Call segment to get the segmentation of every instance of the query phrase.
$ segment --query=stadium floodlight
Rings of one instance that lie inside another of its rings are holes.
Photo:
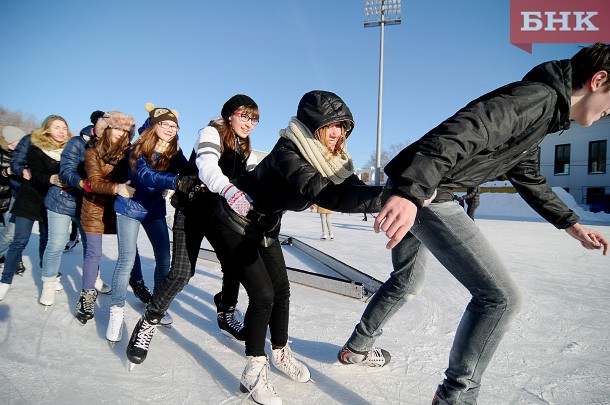
[[[365,0],[364,14],[366,18],[364,22],[364,28],[380,26],[380,48],[379,71],[378,106],[377,135],[376,157],[375,178],[375,184],[380,186],[381,166],[381,143],[382,121],[382,106],[383,84],[384,41],[384,29],[385,25],[396,25],[401,23],[401,0]]]

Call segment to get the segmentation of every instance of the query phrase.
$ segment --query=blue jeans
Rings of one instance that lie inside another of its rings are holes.
[[[439,396],[449,404],[475,404],[479,392],[481,377],[510,324],[521,308],[523,297],[515,282],[502,263],[500,258],[479,229],[460,206],[452,202],[429,205],[419,210],[415,223],[411,230],[392,251],[393,269],[389,279],[383,284],[368,304],[348,343],[352,349],[365,351],[371,348],[376,338],[381,335],[383,326],[404,304],[420,293],[423,287],[427,252],[429,250],[450,273],[464,286],[468,289],[472,297],[458,326],[451,351],[445,379],[440,387]]]
[[[7,211],[2,214],[3,218],[3,222],[0,226],[0,257],[4,256],[14,238],[15,230],[15,223],[12,215],[10,212],[14,204],[15,198],[12,196]]]
[[[33,227],[34,221],[27,218],[13,215],[11,219],[15,224],[15,235],[5,255],[5,263],[4,268],[0,282],[8,284],[11,284],[18,263],[21,259],[22,253],[29,242]],[[41,262],[47,242],[47,227],[45,221],[39,221],[39,257]],[[43,276],[43,281],[52,281],[57,275],[53,275],[53,277],[46,280]]]
[[[164,218],[158,220],[141,222],[135,219],[119,214],[117,214],[117,230],[119,254],[112,281],[112,290],[111,305],[115,306],[123,307],[125,302],[127,287],[129,279],[129,274],[134,264],[137,252],[137,242],[140,225],[142,225],[147,235],[152,246],[155,259],[155,265],[154,280],[155,286],[159,285],[165,276],[169,273],[170,265],[170,250],[169,233],[167,224]]]
[[[60,268],[62,254],[66,244],[68,242],[71,230],[72,216],[61,214],[47,209],[48,231],[48,242],[43,257],[43,263],[42,278],[50,278],[57,274]],[[86,236],[81,226],[80,218],[74,218],[81,236],[83,244],[83,258],[85,257],[87,244]]]

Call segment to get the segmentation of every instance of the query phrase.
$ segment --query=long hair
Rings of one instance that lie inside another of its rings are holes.
[[[155,131],[156,125],[153,125],[142,132],[139,138],[134,143],[131,148],[132,152],[130,158],[130,167],[133,173],[135,171],[138,157],[142,155],[145,161],[151,165],[156,171],[164,171],[169,168],[170,160],[178,152],[178,136],[176,135],[170,142],[168,146],[164,151],[160,152],[157,161],[154,160],[155,149],[158,141],[160,140]]]
[[[343,152],[345,147],[346,137],[347,132],[346,129],[346,125],[347,121],[341,121],[341,135],[337,141],[334,151],[327,148],[329,153],[336,156]],[[328,137],[328,132],[329,124],[322,127],[317,130],[315,135],[319,139],[321,143],[325,145]]]
[[[129,133],[122,137],[120,141],[113,143],[111,142],[112,128],[108,127],[102,131],[102,135],[98,134],[97,141],[95,147],[98,156],[99,156],[105,161],[111,164],[116,165],[121,159],[125,157],[125,153],[130,144],[131,139]]]
[[[228,120],[220,118],[220,119],[210,121],[208,125],[216,128],[219,133],[221,144],[221,154],[232,151],[235,152],[235,139],[237,136],[232,129]],[[252,150],[250,136],[243,139],[240,138],[241,146],[241,150],[240,150],[242,157],[246,158],[250,155]],[[249,106],[241,106],[235,111],[241,113],[246,114],[255,119],[259,119],[259,111],[257,107]]]
[[[62,117],[58,115],[50,115],[44,120],[41,128],[38,128],[32,131],[31,137],[36,138],[40,138],[45,137],[51,142],[55,144],[60,148],[64,148],[64,147],[68,140],[72,137],[72,133],[70,132],[69,127],[66,120]],[[50,129],[51,125],[55,120],[59,120],[63,122],[66,126],[68,128],[67,132],[68,136],[66,138],[61,144],[57,144],[50,136]]]

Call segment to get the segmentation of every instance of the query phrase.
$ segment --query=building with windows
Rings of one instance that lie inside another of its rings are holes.
[[[541,144],[539,149],[540,171],[553,187],[562,187],[573,196],[578,204],[587,205],[592,212],[604,211],[610,213],[610,170],[608,160],[608,145],[610,138],[610,116],[605,116],[589,127],[585,127],[573,122],[569,130],[548,135]]]

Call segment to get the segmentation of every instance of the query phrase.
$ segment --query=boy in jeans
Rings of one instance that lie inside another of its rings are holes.
[[[392,250],[393,272],[371,300],[351,336],[338,355],[340,363],[382,366],[390,362],[390,353],[373,345],[383,327],[399,308],[420,293],[423,283],[427,251],[431,252],[456,279],[470,291],[472,297],[457,329],[443,383],[438,388],[432,404],[476,404],[482,376],[503,336],[522,306],[522,293],[497,254],[480,230],[459,205],[452,202],[452,188],[476,186],[505,174],[525,201],[546,220],[580,242],[587,249],[601,249],[607,255],[608,242],[601,234],[578,223],[579,217],[562,202],[539,171],[538,146],[547,134],[568,129],[571,119],[586,127],[610,113],[610,45],[598,43],[582,49],[570,59],[547,62],[532,69],[521,81],[509,84],[476,99],[399,153],[384,169],[392,195],[376,219],[374,225],[376,232],[383,231],[390,240],[386,246]]]

